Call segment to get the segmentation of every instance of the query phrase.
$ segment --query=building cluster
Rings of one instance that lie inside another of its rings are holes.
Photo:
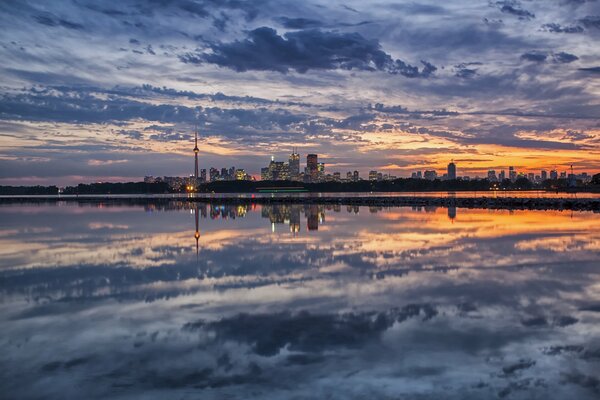
[[[448,163],[447,172],[439,176],[435,170],[416,171],[411,174],[411,179],[417,179],[434,180],[438,179],[443,180],[453,180],[457,179],[467,181],[472,180],[486,179],[492,182],[502,182],[507,179],[513,183],[520,179],[526,179],[532,183],[541,183],[549,179],[552,180],[564,179],[570,182],[582,181],[584,183],[590,182],[592,177],[585,172],[578,174],[573,173],[572,168],[570,174],[566,171],[559,172],[556,170],[541,170],[539,174],[531,172],[527,173],[523,172],[518,172],[514,167],[510,166],[507,174],[505,170],[500,170],[497,174],[496,170],[489,170],[486,177],[481,178],[477,176],[472,178],[469,176],[458,176],[455,162]]]

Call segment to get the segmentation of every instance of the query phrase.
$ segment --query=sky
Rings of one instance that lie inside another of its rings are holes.
[[[195,126],[199,131],[200,168],[237,166],[256,176],[272,157],[284,161],[295,147],[301,155],[302,166],[308,153],[318,153],[328,172],[358,170],[364,175],[373,169],[403,177],[416,170],[435,169],[441,173],[452,159],[458,166],[458,175],[484,176],[488,169],[503,170],[513,165],[518,171],[565,170],[572,164],[577,172],[600,173],[600,0],[527,0],[367,1],[207,0],[37,1],[0,1],[0,143],[0,184],[73,184],[81,182],[139,180],[144,176],[186,176],[193,172],[193,140]]]

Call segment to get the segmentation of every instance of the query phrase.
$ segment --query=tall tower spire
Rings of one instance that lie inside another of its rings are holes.
[[[197,141],[198,137],[198,131],[196,126],[195,133],[195,146],[193,150],[195,154],[195,167],[194,171],[195,183],[195,187],[198,183],[199,174],[198,161],[198,156],[199,150]]]

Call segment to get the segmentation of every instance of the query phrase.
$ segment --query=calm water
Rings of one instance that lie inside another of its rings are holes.
[[[348,398],[471,399],[494,398],[525,399],[597,399],[600,394],[600,215],[591,213],[391,208],[296,206],[266,207],[197,207],[181,202],[165,208],[73,204],[0,206],[0,398],[80,398],[277,399]]]

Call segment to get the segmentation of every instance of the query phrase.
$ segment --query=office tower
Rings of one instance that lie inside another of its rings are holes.
[[[368,178],[369,176],[369,181],[373,181],[377,180],[377,171],[371,170],[369,173]]]
[[[353,175],[351,171],[348,171],[346,175],[346,180],[348,181],[352,181],[353,179]]]
[[[198,181],[199,176],[198,163],[198,156],[199,150],[197,142],[197,139],[198,133],[196,129],[195,134],[195,146],[193,150],[194,152],[195,159],[194,176],[194,180],[195,180],[194,184],[196,185]]]
[[[317,177],[318,181],[322,181],[324,179],[325,173],[325,164],[323,163],[317,163]]]
[[[535,178],[535,174],[533,173],[528,173],[527,178],[530,182],[534,182]]]
[[[555,180],[559,179],[558,178],[558,174],[556,170],[551,170],[550,173],[550,179]]]
[[[358,182],[360,180],[359,173],[356,169],[353,173],[353,180],[354,182]]]
[[[434,180],[437,178],[437,174],[436,171],[432,170],[426,170],[424,173],[424,178],[427,180]]]
[[[501,182],[505,180],[506,178],[505,172],[503,169],[498,175],[498,180]]]
[[[416,179],[417,177],[417,176],[416,172],[412,172],[411,177],[412,179]]]
[[[218,180],[219,176],[219,172],[216,168],[212,167],[211,167],[209,171],[209,177],[211,182]]]
[[[560,179],[566,179],[567,177],[567,173],[564,171],[560,173]]]
[[[291,180],[298,180],[298,178],[300,174],[300,155],[294,150],[289,157],[289,175]]]
[[[228,171],[228,175],[227,180],[235,180],[236,178],[236,169],[233,165]]]
[[[317,154],[308,154],[307,157],[307,171],[309,181],[314,182],[318,181],[318,158]]]
[[[515,182],[517,178],[517,174],[514,168],[515,167],[510,166],[509,169],[509,178],[511,182]]]
[[[455,180],[456,178],[456,165],[453,163],[455,162],[452,162],[448,164],[447,169],[447,179],[450,180]]]
[[[541,180],[543,181],[547,180],[547,171],[543,170],[541,170]]]
[[[489,181],[492,182],[496,182],[497,180],[497,178],[495,170],[489,170],[487,176]]]
[[[422,173],[421,171],[417,171],[416,176],[417,179],[422,179]]]
[[[237,169],[235,172],[235,180],[246,180],[247,178],[247,174],[246,174],[244,169]]]
[[[200,181],[202,182],[206,182],[207,174],[207,170],[205,169],[201,169],[200,172]]]
[[[333,180],[337,182],[341,182],[341,173],[339,172],[334,172],[333,175]]]

